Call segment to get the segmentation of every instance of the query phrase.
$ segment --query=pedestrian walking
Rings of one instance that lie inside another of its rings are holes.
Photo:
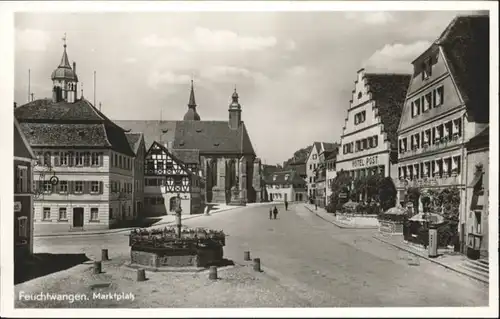
[[[288,209],[288,202],[286,201],[284,202],[285,208],[286,212]]]
[[[269,213],[269,218],[271,221],[273,213],[273,212],[272,208],[270,208]]]
[[[275,219],[276,219],[278,214],[278,210],[275,205],[273,212],[274,218]]]

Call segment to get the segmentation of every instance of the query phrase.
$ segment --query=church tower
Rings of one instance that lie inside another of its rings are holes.
[[[70,65],[66,50],[66,34],[63,39],[64,43],[64,49],[60,64],[52,73],[51,78],[53,82],[53,100],[55,103],[63,101],[70,103],[76,102],[77,98],[77,88],[78,78],[76,74],[76,64],[77,63],[73,62],[73,69]]]
[[[188,104],[188,110],[184,116],[184,121],[200,121],[200,117],[196,110],[196,106],[195,97],[194,91],[193,80],[191,80],[191,87],[190,96]]]
[[[229,127],[232,129],[238,129],[241,123],[241,106],[239,103],[239,97],[235,87],[234,93],[232,95],[232,102],[229,107]]]

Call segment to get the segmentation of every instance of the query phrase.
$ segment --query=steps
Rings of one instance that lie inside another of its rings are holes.
[[[488,259],[480,258],[482,259],[476,260],[469,260],[471,259],[466,260],[458,266],[462,269],[466,271],[472,275],[473,277],[477,279],[485,282],[489,282],[489,263]]]

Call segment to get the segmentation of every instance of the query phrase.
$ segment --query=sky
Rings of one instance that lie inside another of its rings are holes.
[[[357,12],[171,12],[39,13],[16,13],[14,17],[15,33],[15,61],[14,98],[18,105],[28,102],[28,74],[31,69],[31,91],[36,99],[51,96],[51,73],[59,64],[63,50],[63,37],[66,33],[68,58],[75,63],[84,97],[93,102],[93,74],[96,70],[96,104],[102,103],[102,111],[113,120],[145,119],[181,120],[187,109],[191,79],[194,79],[197,110],[203,120],[227,120],[231,96],[236,86],[242,108],[242,118],[248,128],[256,154],[267,164],[281,163],[291,157],[295,151],[316,141],[339,142],[357,72],[363,66],[367,72],[394,73],[412,73],[411,62],[433,42],[457,14],[470,12],[445,11],[409,12],[399,11]]]

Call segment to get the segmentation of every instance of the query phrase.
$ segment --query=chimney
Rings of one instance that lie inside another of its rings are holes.
[[[14,110],[17,106],[17,103],[16,102],[12,103],[14,104]]]

